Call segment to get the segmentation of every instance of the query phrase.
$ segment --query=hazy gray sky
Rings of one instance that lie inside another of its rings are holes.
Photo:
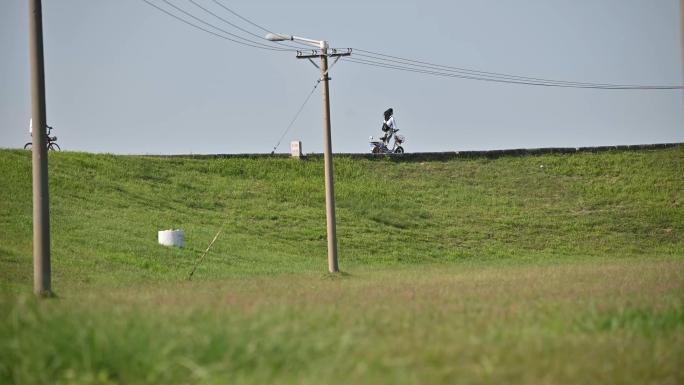
[[[63,150],[122,153],[217,153],[270,152],[319,76],[316,67],[288,52],[264,51],[235,44],[197,30],[171,18],[139,0],[43,0],[48,123],[54,127]],[[602,83],[680,85],[682,81],[678,0],[466,0],[366,1],[355,0],[239,1],[219,0],[245,17],[274,31],[330,41],[334,47],[352,47],[447,65],[553,79]],[[534,87],[438,77],[378,68],[342,61],[331,72],[333,151],[338,152],[368,152],[368,136],[379,134],[383,110],[394,107],[398,126],[407,138],[407,152],[534,147],[684,142],[684,97],[682,91],[593,90]],[[28,141],[29,99],[27,0],[3,0],[0,9],[0,147],[18,148]],[[289,140],[302,139],[304,152],[322,151],[321,97],[318,89],[278,150],[288,152]],[[186,0],[169,0],[210,22],[234,33],[240,32],[210,16]],[[195,0],[226,18],[261,36],[264,32],[238,19],[209,0]],[[165,7],[163,0],[149,0]]]

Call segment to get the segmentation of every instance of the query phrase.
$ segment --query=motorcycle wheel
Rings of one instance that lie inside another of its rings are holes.
[[[378,154],[380,153],[380,149],[379,147],[375,147],[372,149],[372,153],[374,154]]]
[[[404,152],[404,151],[403,147],[399,146],[395,149],[394,153],[399,154],[403,154]]]

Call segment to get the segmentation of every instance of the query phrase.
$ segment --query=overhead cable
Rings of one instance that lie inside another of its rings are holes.
[[[597,86],[620,87],[641,87],[638,85],[627,85],[604,83],[580,82],[539,78],[491,72],[470,69],[436,64],[377,53],[366,54],[364,53],[372,52],[360,49],[355,49],[356,55],[376,60],[399,64],[405,66],[431,69],[436,71],[460,73],[462,74],[509,80],[527,81],[531,82],[576,85]],[[387,59],[388,57],[394,59]]]
[[[229,25],[247,34],[262,40],[268,41],[264,36],[256,34],[235,24],[212,11],[206,8],[194,0],[188,0],[188,1],[204,11],[209,14]],[[283,42],[272,42],[278,45],[296,49],[299,49],[299,47],[294,46],[282,43]]]
[[[215,3],[235,16],[239,18],[249,24],[267,33],[274,33],[273,31],[262,26],[252,21],[241,15],[217,0],[211,0]],[[308,47],[308,45],[304,44],[305,43],[297,42],[295,40],[295,43]]]
[[[538,82],[498,78],[494,77],[478,76],[425,69],[410,67],[405,65],[389,64],[385,62],[364,59],[346,58],[345,60],[353,63],[402,71],[418,73],[449,78],[455,78],[502,83],[535,86],[567,88],[601,89],[610,90],[667,90],[682,89],[682,86],[646,86],[618,85],[568,84],[544,82]]]
[[[551,87],[616,90],[674,90],[684,88],[680,86],[666,85],[644,85],[583,82],[549,79],[478,70],[433,63],[426,61],[391,55],[375,51],[354,48],[357,58],[346,58],[350,62],[363,65],[449,78],[454,78],[521,85]],[[246,38],[230,32],[206,21],[190,13],[167,0],[162,1],[179,12],[209,27],[233,37],[231,38],[207,29],[154,4],[149,0],[141,0],[149,5],[185,23],[203,31],[227,40],[250,47],[275,51],[297,51],[296,47],[289,45],[279,47]],[[188,0],[197,7],[242,32],[260,39],[266,39],[252,32],[233,23],[201,5],[196,0]],[[250,20],[236,12],[218,0],[211,0],[217,5],[249,24],[263,31],[272,33],[269,29]]]
[[[233,34],[205,22],[193,16],[192,17],[213,28],[245,41],[241,41],[210,30],[185,19],[155,4],[148,0],[140,0],[179,21],[191,26],[202,31],[223,39],[242,45],[264,50],[279,51],[294,51],[294,50],[275,47],[266,45],[258,42],[254,42],[250,40]]]
[[[276,144],[273,148],[271,154],[274,154],[280,144],[287,133],[293,125],[303,110],[305,106],[308,102],[321,81],[319,78],[310,92],[307,96],[297,112],[286,128]]]
[[[289,49],[279,48],[274,47],[271,45],[262,43],[258,41],[251,40],[247,38],[234,34],[204,20],[190,13],[174,4],[168,0],[160,0],[180,12],[198,21],[203,24],[222,32],[239,39],[257,45],[265,47],[271,49],[275,49],[287,51]]]

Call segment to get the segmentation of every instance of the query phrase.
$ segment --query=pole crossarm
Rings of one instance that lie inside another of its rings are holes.
[[[319,49],[308,51],[297,51],[297,59],[304,59],[317,58],[323,56],[331,57],[335,57],[350,56],[352,53],[352,48],[348,48],[343,52],[341,52],[337,49],[317,50]]]

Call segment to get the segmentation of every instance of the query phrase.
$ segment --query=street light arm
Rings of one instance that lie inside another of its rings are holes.
[[[299,41],[312,46],[322,49],[327,49],[329,44],[325,41],[322,41],[311,39],[290,35],[285,35],[279,34],[269,33],[264,37],[270,41],[288,41],[286,40],[295,41]]]
[[[314,46],[321,49],[327,49],[328,45],[327,41],[320,41],[301,37],[293,36],[292,35],[292,40],[296,41],[300,41],[307,44]]]

